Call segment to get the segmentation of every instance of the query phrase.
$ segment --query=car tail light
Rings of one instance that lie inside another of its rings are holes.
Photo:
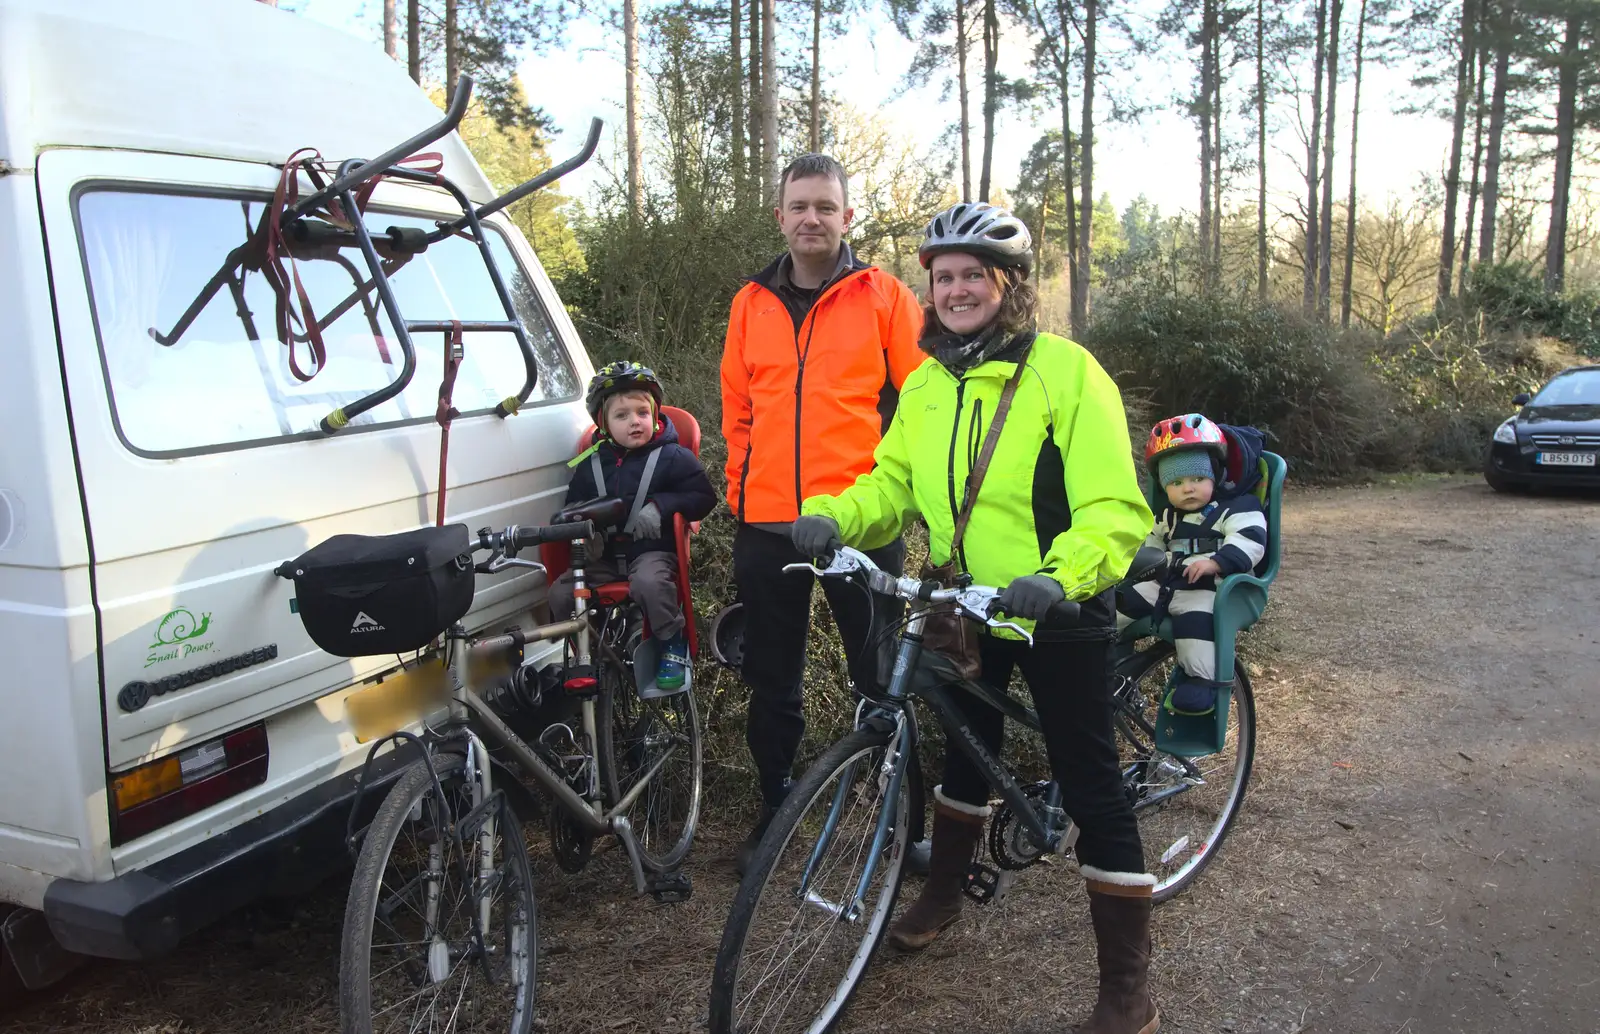
[[[110,776],[111,838],[113,844],[124,843],[198,812],[265,781],[268,767],[268,739],[264,723],[257,723],[202,744]]]

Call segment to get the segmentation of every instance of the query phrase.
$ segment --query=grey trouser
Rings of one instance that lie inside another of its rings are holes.
[[[677,557],[674,553],[651,550],[628,562],[628,582],[632,599],[641,606],[653,636],[666,641],[682,631],[685,621],[676,586]],[[559,578],[550,591],[549,600],[553,616],[557,620],[565,620],[574,615],[573,574],[570,570]],[[586,585],[591,589],[603,583],[619,580],[616,565],[606,560],[591,560],[585,571]]]

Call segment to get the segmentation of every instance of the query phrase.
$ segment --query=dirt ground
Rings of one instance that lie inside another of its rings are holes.
[[[1157,910],[1154,982],[1167,1033],[1467,1034],[1521,1030],[1600,1034],[1600,537],[1600,498],[1493,496],[1478,478],[1449,478],[1337,490],[1291,491],[1285,514],[1285,561],[1268,618],[1240,650],[1255,671],[1261,732],[1253,781],[1240,823],[1211,868],[1187,894]],[[190,940],[172,957],[146,965],[99,963],[0,1020],[9,1033],[158,1034],[336,1030],[337,945],[345,888],[336,881],[296,906],[259,906]],[[711,827],[696,846],[694,900],[676,907],[632,899],[617,855],[603,855],[581,876],[560,875],[541,853],[541,1029],[553,1032],[703,1031],[711,962],[734,885],[729,861],[739,829]],[[881,956],[840,1028],[845,1031],[1066,1032],[1091,999],[1095,964],[1080,879],[1060,866],[1030,870],[1003,904],[977,908],[922,957]]]

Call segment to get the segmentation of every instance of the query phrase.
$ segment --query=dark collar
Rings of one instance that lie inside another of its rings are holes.
[[[786,251],[750,280],[776,293],[780,289],[803,290],[794,286],[791,275],[793,266],[791,255]],[[855,255],[847,242],[841,242],[839,257],[832,275],[818,289],[824,289],[851,273],[871,268],[869,264],[860,261]]]

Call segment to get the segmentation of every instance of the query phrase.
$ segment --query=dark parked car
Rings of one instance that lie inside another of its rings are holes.
[[[1533,397],[1520,393],[1513,401],[1523,408],[1495,430],[1483,476],[1496,492],[1542,486],[1590,486],[1600,488],[1600,366],[1567,369],[1554,377]]]

